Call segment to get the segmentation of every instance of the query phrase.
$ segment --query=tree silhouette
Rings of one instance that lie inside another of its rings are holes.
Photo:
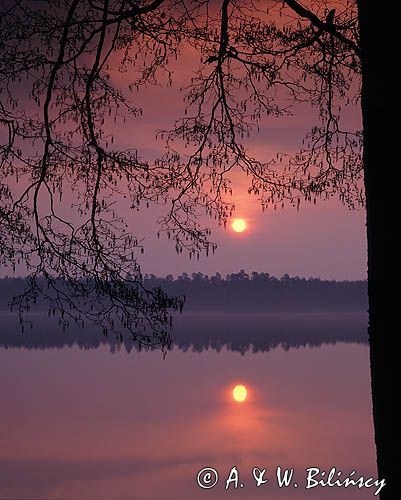
[[[400,411],[393,408],[398,350],[385,339],[390,327],[384,278],[391,271],[387,263],[389,236],[383,229],[387,214],[383,206],[390,189],[388,179],[378,167],[384,155],[390,161],[390,154],[381,150],[388,137],[381,121],[391,116],[380,101],[386,91],[379,40],[386,40],[385,27],[389,21],[383,9],[360,1],[327,1],[179,0],[62,0],[55,2],[9,0],[2,4],[0,18],[1,133],[6,137],[1,146],[1,259],[3,266],[23,262],[30,272],[30,286],[20,301],[21,308],[40,293],[47,293],[52,309],[59,309],[65,314],[86,316],[110,327],[114,314],[134,333],[139,319],[157,328],[168,320],[168,309],[181,305],[158,290],[145,291],[136,258],[142,244],[126,230],[124,220],[112,204],[126,195],[133,210],[152,202],[165,202],[168,209],[160,221],[160,230],[173,240],[178,253],[187,250],[191,256],[215,248],[198,217],[199,208],[224,224],[234,207],[227,201],[230,188],[229,172],[238,167],[250,175],[249,193],[258,196],[263,208],[288,203],[295,205],[335,195],[351,207],[366,203],[369,259],[368,270],[372,385],[379,472],[388,482],[380,498],[398,498],[400,490],[397,480],[400,463],[398,451]],[[185,111],[169,130],[159,130],[159,137],[166,142],[166,154],[152,162],[141,159],[135,143],[130,150],[114,147],[111,123],[141,114],[140,106],[131,104],[130,95],[113,85],[112,68],[129,71],[129,91],[160,82],[170,86],[173,76],[172,62],[189,47],[198,52],[201,62],[184,89]],[[290,114],[293,105],[309,103],[317,111],[318,119],[296,156],[278,152],[276,158],[262,159],[253,155],[247,138],[261,126],[265,117]],[[343,109],[351,104],[362,107],[363,131],[346,129]],[[78,212],[80,222],[62,212],[62,195],[72,188],[77,199],[72,208]],[[15,190],[15,179],[21,179],[23,190]],[[43,276],[50,293],[38,278]]]

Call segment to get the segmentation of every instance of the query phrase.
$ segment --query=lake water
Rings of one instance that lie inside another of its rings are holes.
[[[316,467],[328,472],[333,466],[346,477],[354,469],[357,475],[376,477],[370,390],[369,355],[366,341],[345,342],[339,330],[339,343],[332,335],[333,324],[341,328],[337,318],[310,317],[287,319],[259,318],[252,323],[249,319],[228,317],[209,319],[209,330],[200,328],[201,318],[190,317],[179,327],[179,339],[188,331],[188,340],[200,329],[204,335],[204,342],[197,336],[196,342],[205,348],[194,348],[195,341],[179,342],[164,358],[159,351],[148,352],[112,345],[102,343],[85,350],[75,345],[51,348],[49,342],[37,343],[35,349],[27,348],[29,332],[21,342],[21,334],[14,332],[4,318],[0,351],[0,499],[110,499],[165,500],[241,498],[248,499],[276,498],[285,500],[360,499],[374,498],[374,489],[323,487],[305,489],[306,467]],[[197,472],[208,465],[219,472],[219,481],[213,489],[201,489],[196,482]],[[275,472],[278,466],[295,469],[294,480],[289,487],[277,488]],[[231,390],[237,382],[248,387],[248,399],[243,403],[234,402]],[[225,481],[233,466],[237,467],[242,487],[225,489]],[[254,467],[267,468],[268,483],[257,487],[252,473]],[[259,348],[238,341],[238,324],[246,339],[258,330]],[[329,328],[329,341],[308,341],[308,327],[312,336]],[[276,340],[263,350],[263,330],[270,339],[273,325]],[[47,338],[61,335],[56,326],[48,326]],[[343,317],[343,327],[354,325],[352,317]],[[290,343],[287,337],[296,338],[298,327],[300,342]],[[280,324],[286,341],[280,346]],[[354,323],[365,328],[365,318]],[[236,340],[229,344],[230,330]],[[216,338],[224,339],[213,349]]]

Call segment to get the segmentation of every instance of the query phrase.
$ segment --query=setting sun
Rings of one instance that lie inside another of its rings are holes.
[[[247,390],[245,386],[243,385],[236,385],[233,390],[233,398],[236,402],[240,402],[241,403],[245,401],[247,397]]]
[[[245,231],[247,227],[247,225],[244,219],[238,218],[239,219],[234,219],[231,226],[234,231],[238,233],[241,233]]]

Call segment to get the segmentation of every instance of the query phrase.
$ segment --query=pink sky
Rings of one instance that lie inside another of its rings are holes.
[[[240,235],[216,225],[213,220],[203,217],[204,224],[212,229],[211,239],[219,244],[216,253],[193,261],[186,254],[177,255],[173,244],[163,237],[157,239],[155,222],[160,210],[155,208],[127,215],[129,223],[138,238],[144,238],[145,253],[141,258],[143,271],[160,275],[198,272],[209,273],[219,272],[224,274],[244,269],[248,271],[263,271],[279,276],[285,273],[307,277],[312,276],[331,279],[366,279],[366,257],[365,214],[363,208],[351,211],[334,198],[329,201],[318,200],[316,205],[303,204],[299,212],[291,207],[262,212],[258,199],[247,192],[250,180],[239,170],[232,175],[233,202],[236,206],[235,217],[244,217],[248,224],[248,230]],[[163,141],[155,139],[155,129],[171,127],[174,119],[183,115],[183,105],[179,89],[185,78],[189,79],[191,69],[197,62],[195,54],[184,54],[174,74],[174,83],[171,88],[151,87],[133,95],[133,101],[143,107],[143,116],[122,127],[116,129],[117,142],[122,146],[141,144],[139,150],[144,158],[154,157],[164,149]],[[280,152],[294,153],[299,149],[304,135],[316,122],[316,111],[306,106],[296,108],[293,116],[267,119],[262,124],[260,133],[252,136],[249,143],[253,154],[263,161]],[[343,116],[349,128],[358,128],[360,120],[359,109],[349,106]],[[128,85],[129,75],[113,74],[115,80],[120,86]]]
[[[144,243],[145,253],[139,257],[143,272],[160,275],[199,272],[224,274],[241,270],[265,272],[278,276],[285,273],[307,277],[311,276],[332,279],[366,279],[366,257],[365,214],[363,209],[351,211],[334,198],[329,201],[318,200],[316,205],[302,204],[299,213],[294,207],[263,212],[257,199],[247,193],[250,180],[241,172],[234,172],[231,178],[233,191],[232,201],[236,207],[235,217],[245,218],[249,228],[242,234],[236,234],[231,230],[218,227],[214,220],[200,214],[201,222],[212,229],[211,240],[218,244],[217,253],[191,261],[186,254],[177,255],[173,243],[163,237],[157,238],[157,217],[163,212],[163,208],[157,207],[143,208],[139,214],[123,208],[124,216],[131,230]],[[137,147],[142,158],[150,160],[160,155],[164,147],[163,141],[155,139],[156,129],[171,128],[174,120],[182,115],[184,110],[180,88],[187,82],[200,61],[198,52],[186,48],[173,68],[173,87],[152,86],[132,94],[132,103],[143,108],[143,115],[123,124],[107,125],[115,134],[114,145],[118,148]],[[293,116],[278,118],[271,117],[262,122],[260,132],[251,136],[248,144],[253,155],[262,161],[267,161],[278,152],[294,153],[300,149],[304,135],[316,122],[316,110],[304,106],[295,108]],[[343,118],[350,129],[360,128],[360,113],[356,107],[349,106],[343,113]],[[126,90],[134,78],[133,72],[121,73],[112,71],[112,81],[122,90]],[[68,208],[68,195],[65,200],[64,213]]]
[[[245,218],[249,227],[243,234],[236,234],[229,228],[220,227],[209,217],[201,216],[202,223],[212,229],[211,240],[218,244],[217,252],[193,261],[184,253],[177,255],[173,243],[163,236],[157,238],[158,227],[156,221],[166,208],[152,206],[148,209],[144,208],[138,213],[123,208],[124,217],[133,233],[142,241],[146,252],[139,257],[143,272],[159,275],[201,272],[208,274],[219,272],[223,275],[241,270],[267,272],[278,277],[286,273],[303,277],[311,276],[326,279],[366,279],[366,260],[365,213],[363,209],[350,210],[334,198],[328,201],[318,200],[316,205],[302,203],[299,211],[291,207],[263,212],[256,197],[249,195],[247,191],[250,181],[243,172],[237,171],[231,175],[233,194],[229,199],[236,205],[235,217]],[[178,81],[172,88],[152,87],[132,97],[143,107],[143,116],[114,127],[116,147],[137,147],[141,156],[150,160],[160,154],[164,147],[163,141],[155,139],[155,129],[171,126],[172,122],[183,110]],[[250,145],[253,155],[266,161],[278,151],[293,153],[300,147],[304,134],[316,121],[310,108],[298,108],[293,117],[271,118],[263,123],[260,133],[251,137]],[[349,108],[346,118],[352,128],[359,123],[359,113],[356,108]],[[61,213],[69,213],[69,193],[65,198]],[[3,274],[9,274],[10,270],[3,270]],[[23,187],[20,182],[18,189]],[[17,274],[23,273],[17,269]]]

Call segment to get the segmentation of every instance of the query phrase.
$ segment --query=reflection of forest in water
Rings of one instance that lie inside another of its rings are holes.
[[[276,314],[242,314],[207,312],[198,312],[186,313],[175,318],[172,333],[173,347],[185,351],[190,350],[200,352],[209,349],[218,351],[224,347],[243,354],[247,352],[265,352],[280,346],[286,349],[308,346],[317,346],[339,342],[367,343],[367,313],[298,313]],[[111,352],[125,348],[129,353],[133,349],[140,350],[140,346],[128,338],[118,339],[113,335],[104,336],[93,327],[81,328],[72,326],[63,332],[56,321],[39,314],[31,317],[34,327],[22,334],[15,314],[2,313],[1,320],[0,346],[4,348],[20,348],[37,349],[70,347],[75,345],[82,349],[93,349],[103,345],[109,345]]]

